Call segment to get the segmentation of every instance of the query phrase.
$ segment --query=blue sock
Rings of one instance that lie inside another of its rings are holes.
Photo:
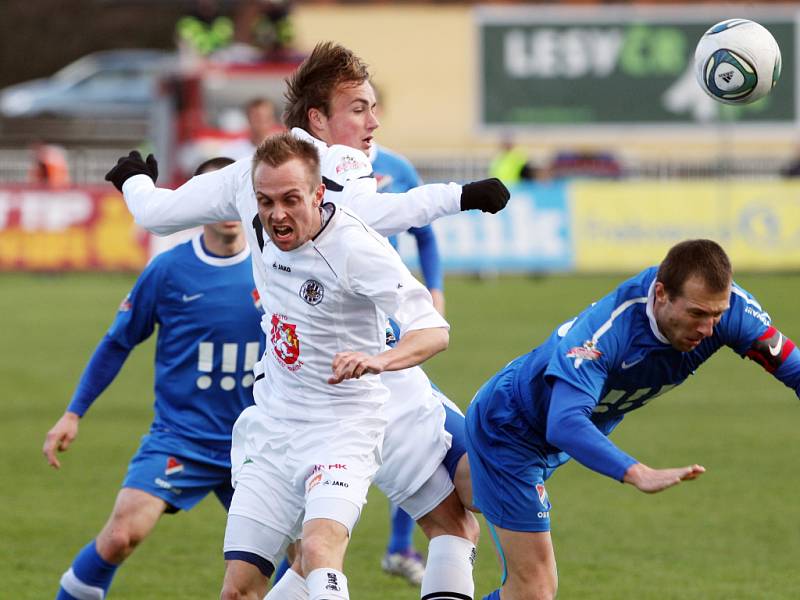
[[[291,566],[286,557],[284,558],[276,570],[274,575],[273,586],[278,583],[278,582],[283,576],[290,567]]]
[[[392,504],[391,511],[391,533],[389,543],[387,549],[387,553],[401,553],[413,548],[413,531],[415,522],[404,510]]]
[[[118,566],[106,561],[97,553],[95,539],[88,544],[82,548],[74,560],[71,567],[74,576],[78,579],[80,584],[97,588],[102,588],[106,595]],[[77,600],[62,587],[61,586],[55,600]]]
[[[488,595],[483,598],[482,600],[500,600],[500,590],[496,589]]]

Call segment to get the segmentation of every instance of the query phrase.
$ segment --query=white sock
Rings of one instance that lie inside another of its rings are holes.
[[[330,568],[319,568],[310,572],[306,578],[306,584],[308,587],[308,596],[309,600],[349,600],[349,596],[347,583],[347,579],[343,573],[337,570]]]
[[[464,538],[450,535],[444,535],[433,538],[429,543],[426,567],[421,588],[421,597],[430,600],[462,600],[466,597],[472,600],[474,595],[474,585],[472,573],[476,549],[473,543]]]
[[[284,574],[277,584],[270,590],[264,600],[308,600],[309,594],[305,579],[290,568]]]

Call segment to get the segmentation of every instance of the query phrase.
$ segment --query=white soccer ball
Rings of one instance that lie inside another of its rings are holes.
[[[769,31],[758,23],[744,19],[729,19],[714,25],[700,39],[695,52],[695,70],[698,82],[704,91],[717,101],[729,104],[745,104],[753,102],[766,96],[776,84],[781,72],[781,55],[777,42]]]

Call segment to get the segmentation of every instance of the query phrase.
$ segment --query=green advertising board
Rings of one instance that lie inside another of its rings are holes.
[[[602,8],[547,9],[540,6],[478,9],[476,13],[479,41],[480,122],[485,127],[620,125],[693,125],[723,121],[759,124],[792,124],[796,118],[795,68],[796,16],[792,10],[771,8],[757,14],[729,14],[731,6],[694,10],[690,7],[673,7],[669,10]],[[694,52],[698,40],[711,25],[730,17],[743,17],[758,21],[770,30],[781,48],[784,67],[779,83],[768,97],[748,105],[727,106],[708,98],[696,82],[693,66]]]

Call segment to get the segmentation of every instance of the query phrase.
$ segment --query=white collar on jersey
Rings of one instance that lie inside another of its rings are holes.
[[[324,156],[328,149],[328,145],[323,141],[316,138],[302,128],[295,127],[290,130],[292,135],[297,138],[314,144],[318,151],[321,157]]]
[[[657,339],[663,343],[668,344],[671,342],[659,331],[654,313],[654,308],[655,294],[654,290],[655,284],[655,279],[654,279],[648,291],[646,307],[646,312],[652,332]]]
[[[240,263],[247,259],[250,255],[250,248],[247,243],[244,249],[240,252],[229,257],[219,257],[210,255],[205,251],[201,242],[202,233],[192,238],[192,247],[197,258],[201,261],[209,265],[217,267],[226,267],[235,265]]]

